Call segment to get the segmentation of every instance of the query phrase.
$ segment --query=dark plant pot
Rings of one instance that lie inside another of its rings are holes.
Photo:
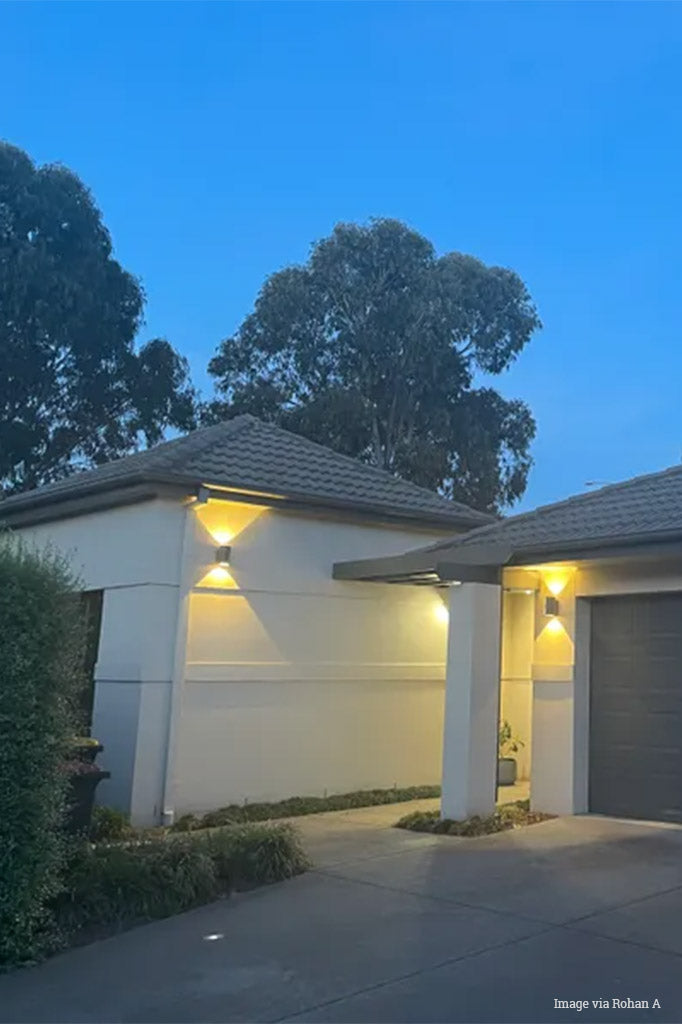
[[[73,754],[82,762],[91,764],[95,762],[97,755],[104,749],[102,744],[98,743],[96,744],[90,744],[78,745],[73,748]]]
[[[513,758],[498,758],[497,780],[498,786],[509,786],[516,784],[517,774],[517,761]]]
[[[101,781],[110,777],[110,772],[97,769],[86,773],[71,775],[69,782],[69,789],[67,797],[68,809],[65,824],[67,831],[71,833],[78,833],[87,832],[90,826],[96,788]]]

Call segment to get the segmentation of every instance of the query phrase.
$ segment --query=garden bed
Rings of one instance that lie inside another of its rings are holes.
[[[306,870],[309,863],[294,829],[288,825],[249,824],[190,836],[133,834],[125,840],[93,843],[82,841],[75,844],[67,865],[63,890],[52,906],[62,943],[77,944],[148,921],[173,915],[243,890],[289,878]]]
[[[530,800],[520,800],[499,806],[491,815],[483,817],[476,816],[463,820],[441,819],[439,811],[416,811],[403,817],[396,823],[395,827],[419,832],[466,837],[482,836],[535,824],[551,819],[556,816],[530,810]]]
[[[301,816],[326,812],[412,801],[419,799],[436,798],[440,796],[440,787],[433,784],[402,788],[364,790],[322,797],[312,796],[293,797],[277,802],[248,803],[241,805],[234,804],[207,813],[200,817],[190,814],[182,816],[172,827],[172,831],[186,832],[235,824]]]

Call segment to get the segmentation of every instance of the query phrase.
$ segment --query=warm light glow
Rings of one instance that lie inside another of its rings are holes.
[[[574,568],[570,566],[554,565],[547,565],[539,568],[544,586],[554,597],[558,597],[566,587],[570,580],[574,572]]]
[[[227,579],[230,575],[229,570],[225,566],[217,565],[209,571],[208,575],[212,577],[217,580],[223,580]]]
[[[551,617],[547,623],[543,631],[545,630],[550,633],[557,634],[564,631],[564,627],[560,619],[556,617]]]
[[[203,576],[197,585],[200,587],[211,587],[223,589],[235,589],[237,585],[228,568],[222,565],[215,565]]]
[[[449,615],[448,608],[441,602],[440,602],[434,606],[434,613],[438,621],[443,623],[447,623],[449,619]]]
[[[263,506],[258,506],[225,500],[211,499],[205,503],[194,505],[198,522],[201,528],[198,532],[206,551],[206,560],[204,564],[197,566],[197,578],[194,587],[228,590],[239,589],[240,583],[238,570],[235,577],[225,564],[211,564],[217,553],[214,547],[238,545],[248,546],[248,531],[266,510]]]
[[[219,546],[229,545],[234,536],[234,532],[226,529],[219,529],[211,531],[214,538]]]

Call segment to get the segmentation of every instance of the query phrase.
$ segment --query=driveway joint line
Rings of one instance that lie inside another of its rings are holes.
[[[363,879],[358,879],[319,869],[314,869],[312,873],[340,879],[344,881],[367,886],[394,893],[407,895],[436,902],[443,902],[455,906],[475,911],[482,911],[506,917],[511,917],[527,922],[546,926],[559,927],[562,922],[554,922],[520,913],[516,911],[500,909],[483,904],[467,903],[450,896],[419,892],[411,889],[388,885]]]
[[[377,991],[385,987],[396,984],[465,960],[472,959],[546,934],[557,929],[561,926],[552,925],[530,936],[520,936],[476,950],[454,956],[430,965],[426,965],[416,970],[366,986],[362,988],[307,1007],[292,1014],[274,1019],[270,1024],[284,1024],[288,1021],[294,1021],[304,1014],[343,1002],[369,992]]]
[[[682,959],[682,951],[678,951],[658,946],[654,946],[647,943],[632,939],[610,935],[583,928],[578,928],[574,927],[570,924],[564,924],[558,927],[568,931],[574,931],[584,935],[588,935],[619,943],[657,953],[667,954]]]
[[[665,896],[677,891],[682,890],[682,885],[677,885],[666,889],[663,889],[641,896],[632,899],[620,904],[614,904],[575,918],[572,918],[562,924],[569,926],[612,911],[626,909],[648,900],[657,898],[661,896]]]

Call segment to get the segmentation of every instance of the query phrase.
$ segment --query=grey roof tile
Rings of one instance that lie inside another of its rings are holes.
[[[493,524],[477,528],[461,536],[428,547],[433,550],[455,552],[466,548],[468,554],[492,545],[506,545],[514,552],[547,548],[548,552],[564,545],[644,538],[654,542],[678,531],[682,534],[682,465],[611,485],[524,513]]]
[[[416,520],[441,521],[445,525],[469,527],[490,522],[492,517],[396,477],[389,473],[340,454],[300,436],[248,415],[243,415],[96,468],[5,500],[0,506],[0,517],[38,503],[43,504],[77,496],[95,487],[122,487],[141,479],[166,479],[269,493],[300,500],[361,509]]]

